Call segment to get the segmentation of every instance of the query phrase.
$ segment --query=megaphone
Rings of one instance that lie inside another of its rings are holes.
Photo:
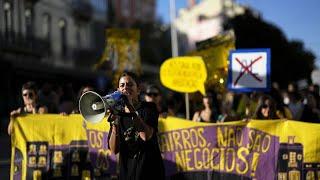
[[[125,105],[125,95],[118,91],[116,91],[103,97],[98,94],[98,93],[91,91],[87,91],[87,92],[83,94],[80,98],[79,103],[79,110],[84,119],[89,122],[93,123],[97,123],[101,121],[105,116],[108,109],[109,110],[115,114],[120,114],[118,113],[123,112]]]

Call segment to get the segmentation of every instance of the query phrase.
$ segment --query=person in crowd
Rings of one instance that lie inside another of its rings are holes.
[[[285,105],[285,101],[279,88],[279,87],[278,83],[274,82],[273,81],[272,86],[270,93],[269,93],[270,95],[274,100],[276,104],[276,114],[279,119],[293,119],[292,114],[286,103]],[[289,102],[287,98],[286,101],[288,101]]]
[[[227,92],[224,97],[222,101],[220,111],[222,113],[218,113],[219,115],[217,119],[217,123],[218,121],[219,123],[231,121],[238,120],[239,118],[233,109],[234,105],[235,101],[234,103],[235,98],[234,93],[230,92]]]
[[[165,102],[166,100],[167,110],[167,116],[177,117],[181,118],[185,118],[186,117],[185,112],[184,106],[185,107],[184,99],[181,93],[179,93],[172,91],[167,91],[169,92],[165,95],[167,96]]]
[[[168,113],[167,114],[167,109],[162,103],[162,96],[160,92],[160,89],[155,85],[151,84],[146,87],[146,89],[144,99],[147,102],[151,102],[155,103],[160,117],[165,118],[166,118]]]
[[[276,104],[272,97],[268,95],[261,95],[258,102],[258,105],[252,118],[255,119],[263,120],[274,119],[278,119],[277,115],[276,114]]]
[[[167,99],[167,104],[168,110],[167,108],[168,113],[167,111],[167,116],[170,116],[175,117],[177,113],[175,100],[171,99]]]
[[[21,90],[23,102],[23,106],[18,108],[18,109],[11,111],[10,116],[10,120],[8,128],[8,134],[11,135],[12,131],[12,126],[14,117],[21,115],[32,114],[43,114],[48,112],[48,108],[46,106],[39,104],[38,99],[37,89],[36,84],[35,82],[29,81],[22,85],[22,89]]]
[[[292,120],[293,118],[292,114],[290,110],[287,105],[282,102],[284,101],[278,101],[276,104],[276,114],[279,119],[283,119]]]
[[[88,85],[84,85],[86,86],[82,86],[79,91],[77,97],[75,105],[76,104],[77,104],[74,108],[71,113],[74,114],[78,114],[80,113],[79,108],[79,101],[81,96],[85,93],[89,91],[94,91],[94,88]]]
[[[298,88],[296,83],[292,82],[290,83],[289,83],[287,87],[287,91],[290,93],[294,93],[298,91]]]
[[[258,105],[259,97],[260,99],[260,94],[256,92],[252,92],[249,94],[242,93],[237,107],[236,113],[240,119],[242,119],[246,120],[253,116]]]
[[[75,94],[73,90],[73,86],[72,83],[65,83],[63,87],[63,93],[60,99],[59,109],[59,113],[64,115],[67,114],[71,114],[71,113],[76,107],[75,98],[76,100]]]
[[[320,90],[319,85],[315,84],[311,84],[310,86],[309,84],[308,90],[310,93],[314,95],[317,105],[317,108],[320,109]]]
[[[217,113],[215,109],[213,107],[213,97],[212,93],[207,93],[204,97],[203,95],[202,102],[203,108],[200,110],[195,112],[193,116],[192,121],[199,122],[215,122],[217,118]]]
[[[236,109],[236,114],[240,117],[238,118],[242,119],[250,117],[249,113],[250,99],[248,95],[244,93],[242,93],[238,95],[238,100],[239,98],[238,103]]]
[[[118,90],[127,97],[127,102],[124,108],[124,112],[120,113],[117,115],[110,115],[109,119],[111,119],[108,141],[108,146],[112,153],[117,154],[119,153],[119,164],[120,168],[119,179],[130,179],[134,180],[153,179],[164,179],[164,168],[158,142],[157,138],[158,126],[158,113],[156,104],[139,100],[139,82],[137,78],[133,73],[125,72],[120,77],[118,83]]]
[[[320,109],[317,108],[317,104],[316,99],[313,94],[309,93],[307,95],[306,93],[305,101],[306,101],[304,105],[302,113],[301,118],[300,120],[305,122],[320,123]]]
[[[59,100],[58,96],[55,91],[54,91],[52,87],[53,87],[51,83],[47,82],[46,82],[42,85],[41,89],[38,92],[39,102],[47,107],[48,107],[48,112],[51,113],[56,113],[58,112],[58,108]]]
[[[302,115],[303,108],[304,104],[303,106],[303,101],[300,94],[297,92],[292,92],[290,93],[289,91],[289,100],[288,107],[292,114],[292,119],[295,120],[300,120]]]

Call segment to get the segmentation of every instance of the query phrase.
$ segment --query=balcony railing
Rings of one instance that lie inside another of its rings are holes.
[[[99,58],[101,54],[101,52],[99,52],[96,50],[84,48],[77,48],[72,50],[73,57],[72,57],[74,61],[75,66],[81,67],[85,67],[89,68],[93,66],[97,61]]]
[[[0,51],[5,52],[9,52],[33,55],[36,56],[42,56],[46,55],[50,53],[50,44],[48,40],[41,39],[34,36],[24,36],[21,34],[11,31],[5,33],[4,32],[0,32]]]

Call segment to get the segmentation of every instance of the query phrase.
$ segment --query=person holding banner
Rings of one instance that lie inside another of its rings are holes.
[[[259,98],[258,105],[253,116],[253,119],[266,120],[274,119],[278,119],[276,111],[276,104],[272,97],[268,95],[263,95]]]
[[[203,96],[202,101],[203,105],[203,109],[199,110],[194,113],[192,121],[199,122],[215,122],[217,116],[217,112],[215,110],[213,106],[213,97],[212,93],[207,92],[205,96]]]
[[[108,142],[109,149],[115,154],[119,153],[120,176],[119,179],[134,179],[138,180],[149,179],[164,179],[164,168],[160,151],[157,138],[158,126],[158,114],[157,109],[154,103],[139,101],[139,94],[138,81],[136,77],[133,73],[122,73],[118,82],[118,91],[127,96],[127,101],[124,112],[117,115],[110,115],[110,128]]]
[[[10,121],[8,127],[8,134],[11,135],[12,131],[12,125],[14,117],[21,115],[30,114],[43,114],[48,112],[48,108],[46,106],[38,104],[38,99],[37,88],[35,82],[30,81],[24,84],[23,84],[21,92],[22,92],[22,96],[24,104],[23,106],[18,108],[19,109],[13,110],[10,114]]]
[[[151,102],[155,103],[156,106],[159,113],[159,116],[162,118],[166,118],[168,113],[167,111],[167,107],[164,106],[162,102],[162,96],[160,90],[157,86],[153,84],[149,84],[146,89],[145,96],[144,95],[144,100],[147,102]]]

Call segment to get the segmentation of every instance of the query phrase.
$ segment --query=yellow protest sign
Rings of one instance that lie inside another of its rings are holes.
[[[208,77],[206,81],[206,88],[214,88],[218,92],[225,92],[225,82],[227,82],[228,62],[229,51],[235,49],[235,36],[232,30],[227,32],[219,35],[207,40],[197,43],[197,50],[189,53],[188,55],[193,56],[201,56],[205,63],[207,70]]]
[[[201,57],[195,56],[185,57],[179,57],[171,58],[167,60],[161,65],[160,70],[160,79],[162,84],[167,87],[175,91],[187,93],[195,92],[199,90],[205,96],[205,89],[204,84],[207,78],[207,72],[206,67]]]

